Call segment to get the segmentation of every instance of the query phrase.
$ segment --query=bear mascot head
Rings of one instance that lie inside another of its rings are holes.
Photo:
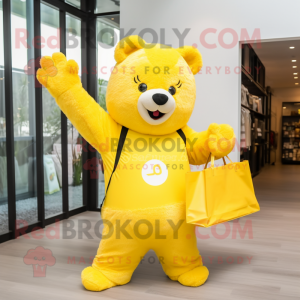
[[[176,131],[186,125],[192,113],[196,96],[196,89],[194,75],[199,72],[202,66],[202,60],[201,55],[197,49],[190,46],[187,46],[176,49],[159,44],[147,44],[143,39],[138,36],[130,36],[120,41],[115,50],[115,59],[117,63],[108,83],[106,99],[107,107],[109,113],[116,122],[133,130],[144,134],[165,135]]]

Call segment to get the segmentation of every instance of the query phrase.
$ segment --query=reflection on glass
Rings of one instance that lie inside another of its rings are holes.
[[[120,35],[119,24],[119,15],[109,15],[111,16],[99,17],[97,20],[97,53],[98,95],[98,101],[101,107],[106,111],[106,92],[107,86],[111,71],[115,64],[114,54],[115,48],[119,40]],[[98,208],[103,200],[105,194],[105,190],[104,177],[103,172],[99,171],[99,175],[98,198]],[[102,159],[99,153],[100,164],[102,164]]]
[[[76,61],[78,63],[79,67],[79,76],[81,73],[81,20],[67,13],[66,18],[66,55],[68,60],[72,59]]]
[[[7,175],[6,152],[6,129],[5,106],[5,94],[4,85],[5,81],[4,74],[4,65],[3,42],[3,28],[1,28],[0,33],[0,234],[8,232],[8,212],[7,181]],[[2,1],[0,1],[0,24],[3,24],[3,18]]]
[[[65,2],[76,7],[80,9],[81,3],[81,1],[79,0],[66,0]],[[87,0],[82,0],[85,1]]]
[[[97,0],[96,4],[95,13],[103,13],[116,12],[120,11],[120,0]],[[119,15],[118,16],[119,18]]]
[[[82,158],[82,137],[68,119],[68,166],[69,198],[69,210],[70,210],[83,206],[82,175],[82,169],[83,165]],[[66,14],[66,53],[67,59],[74,59],[78,63],[79,67],[79,74],[81,74],[81,21],[72,15]]]
[[[33,223],[37,221],[36,171],[35,126],[35,109],[34,76],[30,69],[30,63],[34,58],[34,48],[28,49],[23,44],[18,41],[19,32],[24,32],[26,29],[28,33],[28,40],[32,40],[33,34],[33,0],[28,0],[21,2],[18,0],[12,0],[11,22],[12,44],[12,62],[13,70],[12,74],[13,88],[13,111],[14,133],[15,178],[16,192],[16,208],[17,220],[24,220],[17,223],[17,226],[25,222],[29,224]]]
[[[61,144],[61,112],[53,97],[49,93],[47,89],[43,87],[42,91],[43,111],[43,130],[44,174],[45,211],[45,217],[48,218],[56,215],[62,213],[62,167]],[[45,40],[45,42],[41,51],[43,56],[52,56],[53,52],[60,52],[59,37],[59,11],[53,8],[43,4],[41,4],[41,34]]]
[[[69,210],[71,210],[82,206],[83,204],[82,176],[82,137],[68,119],[68,165],[69,199]]]

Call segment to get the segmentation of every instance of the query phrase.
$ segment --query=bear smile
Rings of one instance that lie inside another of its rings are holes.
[[[165,114],[166,113],[162,113],[158,110],[154,111],[147,110],[149,115],[152,119],[157,120],[164,116]]]

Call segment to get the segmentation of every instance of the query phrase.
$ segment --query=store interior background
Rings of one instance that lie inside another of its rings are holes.
[[[221,31],[228,28],[236,33],[240,39],[242,29],[246,29],[250,39],[255,30],[259,30],[262,42],[267,41],[285,39],[299,39],[300,30],[297,24],[299,3],[290,0],[285,2],[276,0],[276,5],[272,5],[272,13],[269,13],[270,7],[268,2],[256,0],[246,4],[240,1],[204,1],[190,0],[187,8],[183,9],[179,2],[175,1],[177,5],[172,6],[172,13],[166,14],[170,5],[168,1],[161,1],[155,0],[150,2],[144,1],[142,6],[138,0],[129,0],[120,3],[122,13],[120,25],[126,32],[133,28],[137,34],[143,30],[150,29],[156,32],[161,36],[161,29],[164,28],[164,42],[175,47],[179,47],[179,39],[174,30],[178,30],[180,34],[186,30],[190,30],[184,40],[185,45],[197,45],[203,57],[204,67],[208,66],[212,67],[212,74],[196,75],[197,101],[189,125],[196,130],[205,130],[211,122],[224,123],[230,124],[234,129],[238,142],[240,138],[241,81],[239,75],[234,73],[234,68],[240,66],[241,52],[238,41],[233,42],[232,34],[224,34],[224,43],[231,45],[227,48],[220,45],[218,38]],[[205,38],[206,43],[217,45],[212,49],[201,46],[199,39],[200,33],[210,28],[214,29],[216,33],[208,33]],[[239,160],[239,151],[234,151],[230,156],[235,162]],[[153,40],[152,32],[144,34],[144,38],[148,43]],[[229,67],[231,71],[230,75],[225,73],[225,67]],[[216,67],[221,67],[220,74],[217,74]],[[284,22],[279,22],[280,18],[284,19]],[[287,60],[287,65],[291,62]]]
[[[254,49],[266,68],[266,86],[271,86],[272,96],[271,123],[271,130],[272,130],[278,133],[278,146],[276,150],[276,158],[273,152],[271,152],[271,161],[280,164],[282,159],[282,126],[283,106],[284,108],[283,102],[291,102],[300,103],[300,75],[299,71],[300,65],[300,40],[289,39],[282,41],[262,42],[260,49],[254,44]],[[297,105],[294,110],[298,110]],[[297,66],[297,68],[293,68],[293,66]]]

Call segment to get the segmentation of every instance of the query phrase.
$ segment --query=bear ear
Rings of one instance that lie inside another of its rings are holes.
[[[114,56],[117,63],[121,63],[123,61],[131,54],[136,51],[143,48],[146,43],[142,38],[136,35],[134,36],[129,36],[122,39],[118,44],[115,50]]]
[[[201,69],[203,64],[202,61],[202,57],[198,49],[191,46],[184,46],[176,49],[181,55],[185,60],[189,66],[191,70],[194,75],[198,73]]]

